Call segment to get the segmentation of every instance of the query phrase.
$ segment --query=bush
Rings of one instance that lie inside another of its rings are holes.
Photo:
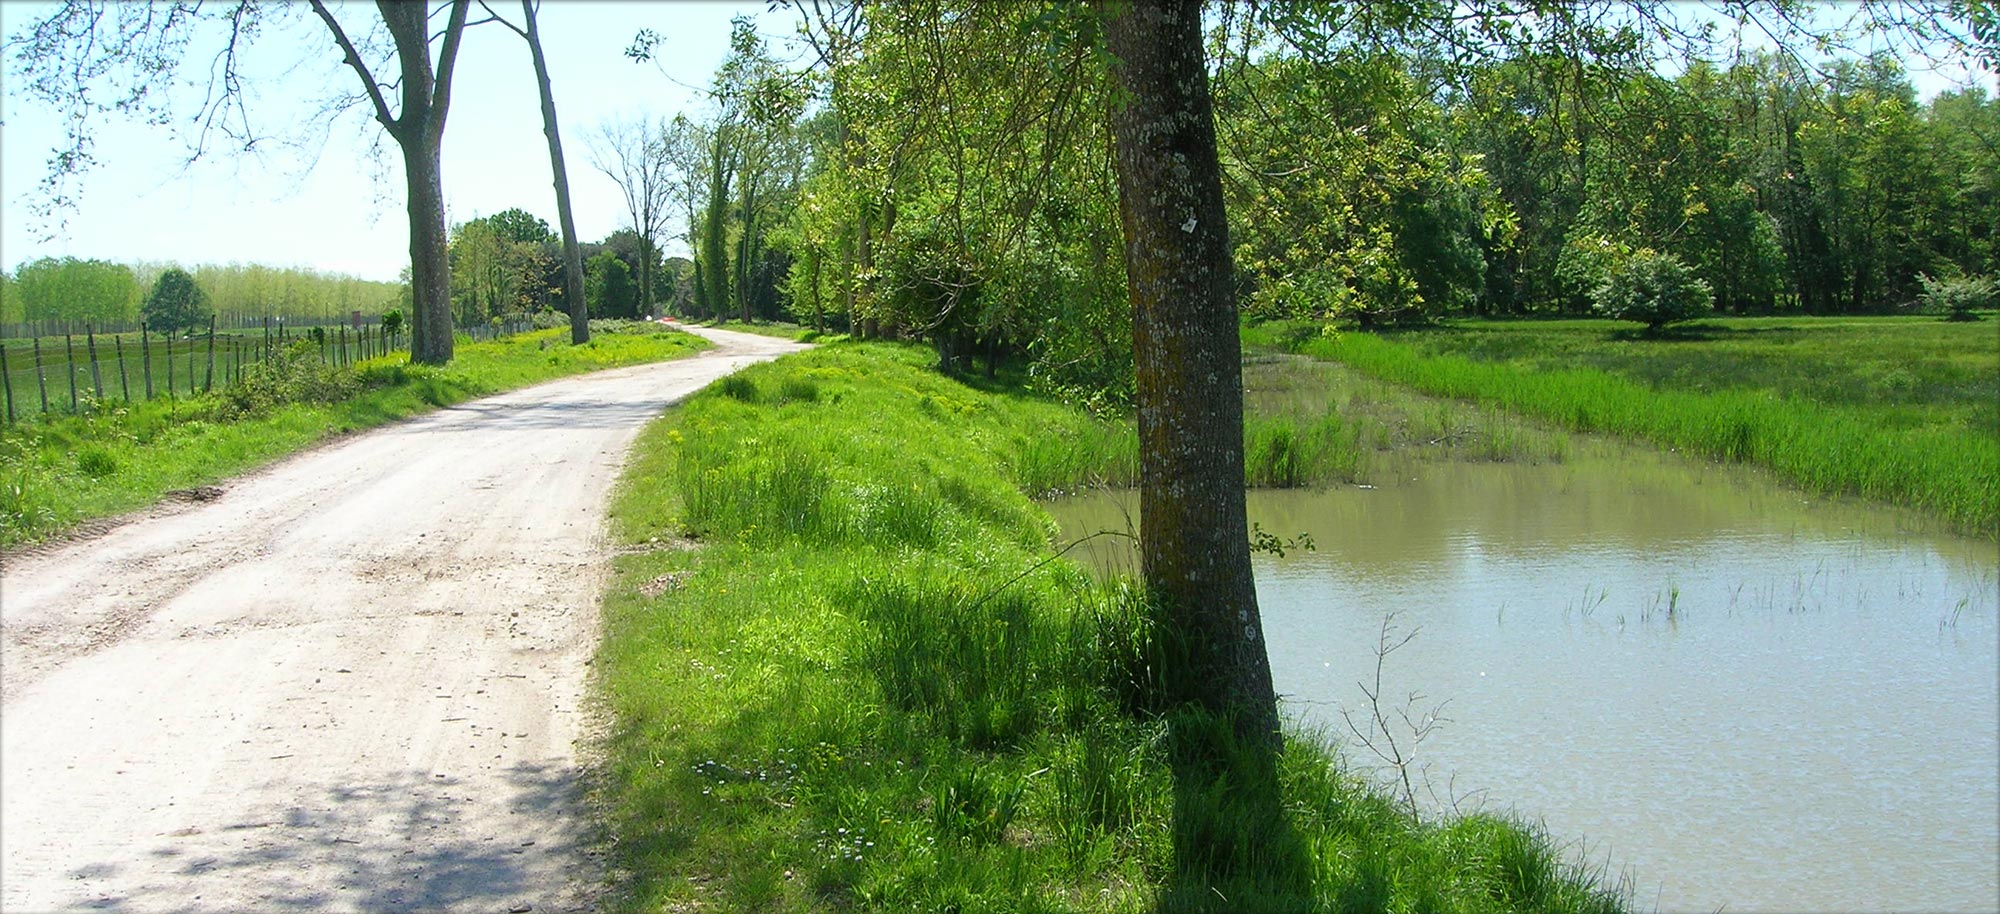
[[[1713,307],[1713,294],[1708,284],[1696,276],[1689,267],[1673,255],[1641,249],[1610,268],[1604,282],[1595,289],[1593,307],[1602,315],[1616,319],[1646,323],[1648,332],[1654,332],[1671,323],[1695,319],[1709,314]]]
[[[1943,314],[1948,320],[1959,321],[1979,320],[1974,311],[2000,307],[2000,283],[1991,277],[1963,277],[1936,279],[1920,274],[1919,278],[1922,288],[1919,298],[1919,306],[1924,313]]]
[[[310,341],[300,340],[292,343],[270,361],[245,366],[242,376],[221,392],[218,408],[221,419],[232,420],[262,414],[278,406],[290,403],[330,403],[348,399],[361,389],[360,377],[351,369],[328,364]]]

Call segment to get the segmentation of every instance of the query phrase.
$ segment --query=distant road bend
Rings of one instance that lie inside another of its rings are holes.
[[[718,346],[696,357],[566,379],[449,408],[298,456],[229,484],[220,499],[120,526],[97,538],[8,558],[0,579],[0,911],[571,911],[593,907],[601,878],[583,808],[578,744],[604,568],[604,503],[638,429],[668,405],[734,369],[803,347],[751,334],[698,330]]]

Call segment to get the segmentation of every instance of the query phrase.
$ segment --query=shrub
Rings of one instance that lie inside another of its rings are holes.
[[[1959,321],[1979,320],[1974,311],[2000,307],[2000,283],[1991,277],[1963,277],[1936,279],[1920,274],[1919,278],[1922,288],[1919,298],[1920,309],[1925,313],[1944,314],[1948,320]]]
[[[359,392],[361,385],[360,377],[351,369],[328,364],[309,340],[292,342],[272,360],[246,366],[241,377],[222,392],[218,406],[222,419],[232,420],[260,414],[280,405],[291,403],[330,403],[344,400]]]
[[[1594,291],[1594,308],[1606,317],[1646,323],[1648,332],[1656,332],[1667,324],[1695,319],[1710,314],[1713,306],[1713,294],[1708,284],[1696,276],[1692,270],[1675,256],[1642,249],[1608,269],[1606,280]]]

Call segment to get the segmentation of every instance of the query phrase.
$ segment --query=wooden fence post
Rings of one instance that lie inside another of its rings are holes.
[[[173,336],[170,332],[165,335],[166,343],[166,350],[164,358],[166,369],[166,380],[167,396],[171,403],[175,396],[174,371],[174,362],[172,350]]]
[[[4,395],[6,403],[6,420],[11,423],[16,421],[15,411],[11,383],[11,379],[6,360],[6,347],[0,343],[0,388],[4,388]]]
[[[72,414],[76,414],[78,407],[78,394],[76,386],[76,369],[73,348],[73,335],[66,330],[65,337],[66,372],[71,400]]]
[[[101,402],[104,398],[104,393],[98,357],[94,341],[94,324],[86,323],[87,347],[90,360],[92,380],[97,399]]]
[[[42,358],[39,336],[33,338],[33,349],[34,367],[37,378],[42,413],[46,415],[49,411],[45,374],[42,364]]]
[[[149,401],[154,398],[154,391],[150,365],[150,337],[146,328],[142,327],[141,351],[142,355],[142,368],[145,390],[145,399]]]
[[[129,405],[131,400],[127,368],[122,350],[122,336],[113,335],[114,347],[119,369],[119,377],[123,399]]]
[[[212,392],[215,361],[215,341],[216,319],[211,315],[207,344],[207,355],[204,388],[204,392]]]

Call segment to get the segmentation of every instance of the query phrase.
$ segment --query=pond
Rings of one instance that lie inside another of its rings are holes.
[[[1805,497],[1748,471],[1604,445],[1557,464],[1411,462],[1391,485],[1250,493],[1250,519],[1281,538],[1310,533],[1316,551],[1256,556],[1258,589],[1275,678],[1292,717],[1329,735],[1351,765],[1394,778],[1348,729],[1374,734],[1361,684],[1373,681],[1386,618],[1392,638],[1415,635],[1382,658],[1381,708],[1401,746],[1415,736],[1397,714],[1441,719],[1415,747],[1410,768],[1419,808],[1498,811],[1543,824],[1581,860],[1628,881],[1640,910],[1724,911],[2000,910],[2000,549],[1990,542],[1928,532],[1925,521],[1891,509]],[[1067,499],[1050,506],[1069,540],[1100,529],[1136,529],[1136,497],[1114,491]],[[1104,546],[1084,560],[1120,573],[1137,568],[1132,552]]]

